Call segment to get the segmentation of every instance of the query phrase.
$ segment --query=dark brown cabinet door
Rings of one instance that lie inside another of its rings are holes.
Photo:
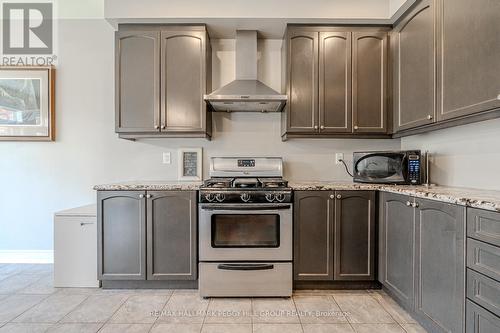
[[[353,114],[353,133],[386,133],[387,131],[387,65],[387,33],[383,32],[353,32],[352,39],[353,46],[352,50],[353,72],[352,102]]]
[[[97,195],[98,209],[98,276],[100,280],[146,280],[146,205],[145,192],[141,191],[99,191]]]
[[[334,280],[374,280],[375,274],[375,270],[374,266],[375,260],[375,192],[371,191],[335,191],[335,199],[334,264]]]
[[[414,309],[414,273],[415,251],[415,225],[414,208],[411,206],[414,199],[404,195],[380,192],[379,247],[379,280],[390,293],[392,297],[396,298],[400,304],[404,305],[406,309]]]
[[[286,132],[291,133],[310,133],[317,132],[319,127],[318,122],[318,32],[298,31],[294,30],[289,32],[286,40],[287,46],[287,94],[289,97],[286,107]]]
[[[204,132],[206,127],[206,104],[202,98],[206,91],[206,31],[174,31],[166,30],[161,32],[161,131],[174,133],[179,132]]]
[[[319,115],[320,133],[352,133],[351,83],[351,32],[320,32],[319,39]]]
[[[500,26],[499,22],[500,2],[493,0],[477,0],[472,2],[468,0],[440,0],[436,2],[440,5],[438,18],[440,33],[438,40],[438,71],[443,74],[438,85],[440,107],[439,120],[443,120],[475,113],[500,107],[500,63],[499,59],[500,49]]]
[[[197,217],[196,192],[192,191],[149,191],[147,195],[147,255],[148,259],[147,276],[149,280],[197,280]]]
[[[416,265],[415,312],[427,326],[430,331],[437,332],[462,332],[464,323],[465,277],[465,207],[435,201],[420,199],[415,199],[416,245]]]
[[[159,55],[160,35],[159,31],[117,31],[115,38],[115,81],[116,132],[120,133],[147,132],[159,132],[159,86],[160,82],[159,75]]]
[[[436,114],[435,84],[436,78],[435,65],[434,20],[435,6],[433,0],[424,0],[408,14],[409,15],[395,27],[391,35],[391,42],[393,54],[393,105],[395,125],[395,131],[408,129],[435,122]]]
[[[329,191],[296,191],[294,194],[294,280],[333,280],[333,218],[334,220],[333,192]]]

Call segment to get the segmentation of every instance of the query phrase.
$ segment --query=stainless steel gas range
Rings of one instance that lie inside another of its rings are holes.
[[[215,157],[210,160],[210,178],[204,183],[199,192],[199,294],[204,297],[283,296],[292,296],[292,192],[283,178],[283,162],[281,158],[259,157],[239,158]]]

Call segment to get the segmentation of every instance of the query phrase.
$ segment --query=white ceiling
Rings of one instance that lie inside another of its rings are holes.
[[[417,0],[267,0],[120,0],[104,0],[104,17],[115,26],[119,23],[202,23],[207,24],[211,38],[234,38],[235,29],[258,29],[260,38],[282,38],[287,23],[337,24],[351,23],[358,24],[392,24],[399,12],[408,7]]]

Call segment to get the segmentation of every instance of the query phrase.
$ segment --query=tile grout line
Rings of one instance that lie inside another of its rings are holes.
[[[100,332],[104,327],[111,319],[122,307],[128,300],[132,295],[133,294],[130,294],[124,293],[125,297],[123,301],[122,301],[118,307],[108,318],[103,324],[99,330],[96,332]]]
[[[38,302],[34,304],[24,311],[7,322],[5,323],[15,323],[14,320],[21,316],[25,313],[33,308],[47,299],[50,295],[42,295],[46,297],[44,297]],[[31,295],[28,294],[24,295],[20,295],[23,296],[42,296],[40,295]],[[18,294],[14,294],[11,296],[19,296]]]
[[[292,293],[291,299],[295,309],[296,314],[299,320],[300,328],[301,326],[301,331],[304,333],[304,329],[301,317],[299,314],[295,300]]]
[[[210,298],[207,306],[205,312],[205,314],[203,319],[202,324],[200,328],[200,333],[203,331],[203,327],[204,327],[207,314],[209,307],[210,309],[210,304],[211,304],[213,300],[214,299]],[[200,297],[199,295],[198,297]]]
[[[342,313],[342,314],[346,320],[347,323],[353,332],[357,332],[353,325],[352,324],[350,319],[349,316],[348,316],[344,314],[344,310],[341,308],[340,304],[336,301],[335,296],[336,295],[330,295],[333,301],[337,306]]]
[[[67,313],[60,319],[55,323],[58,324],[62,324],[62,322],[61,321],[71,313],[81,307],[81,305],[91,296],[89,295],[82,295],[86,297],[77,305],[71,310]],[[68,295],[63,295],[66,296]]]
[[[160,310],[160,312],[159,314],[148,331],[148,333],[150,333],[152,331],[161,315],[163,312],[163,311],[173,294],[173,289],[172,292],[170,294],[166,295],[167,297],[167,299],[165,303]]]

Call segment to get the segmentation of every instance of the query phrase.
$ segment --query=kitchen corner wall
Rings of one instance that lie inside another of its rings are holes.
[[[415,149],[428,150],[431,154],[431,182],[442,185],[496,190],[500,190],[500,177],[499,173],[500,153],[500,119],[486,121],[408,137],[401,139],[401,149]]]

